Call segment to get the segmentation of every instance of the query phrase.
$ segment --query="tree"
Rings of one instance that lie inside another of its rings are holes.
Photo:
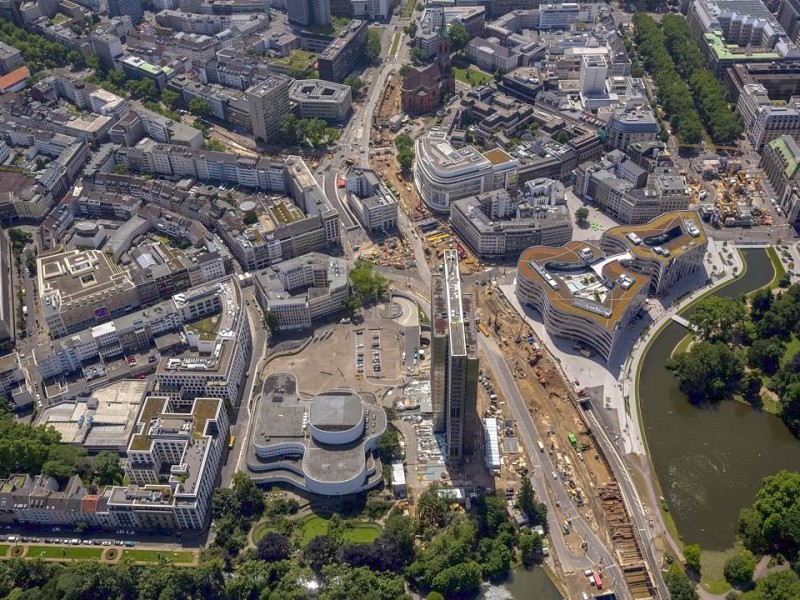
[[[779,340],[775,338],[769,338],[767,339],[756,339],[747,351],[748,363],[751,368],[759,368],[769,375],[775,374],[780,366],[780,362],[785,352],[785,345]]]
[[[42,474],[52,477],[57,480],[60,486],[63,486],[69,479],[71,477],[76,474],[76,470],[74,466],[55,460],[48,460],[42,467]]]
[[[124,473],[120,464],[119,456],[115,453],[107,451],[102,451],[96,455],[92,461],[91,468],[93,478],[98,485],[118,485],[122,483]]]
[[[414,156],[413,141],[409,135],[405,134],[401,134],[395,138],[395,144],[397,151],[397,160],[404,172],[409,172],[414,160]]]
[[[250,226],[258,222],[258,218],[256,213],[253,209],[245,213],[243,218],[243,222],[245,226]]]
[[[481,568],[483,576],[491,580],[495,580],[508,574],[513,556],[511,550],[498,539],[485,538],[480,541],[477,553],[477,561]]]
[[[279,319],[276,314],[272,311],[269,310],[264,312],[264,325],[269,331],[272,336],[276,335],[279,330]]]
[[[469,34],[466,29],[461,23],[453,22],[448,26],[447,35],[452,47],[453,51],[458,52],[462,51],[466,46],[470,39]]]
[[[232,487],[238,506],[238,513],[240,517],[249,518],[259,517],[264,512],[264,497],[261,491],[247,475],[240,471],[233,475]]]
[[[699,574],[701,567],[700,559],[701,557],[701,549],[698,543],[684,546],[683,552],[686,566],[690,569]]]
[[[783,470],[774,475],[764,478],[751,509],[744,510],[740,513],[738,527],[746,548],[756,554],[766,551],[780,553],[794,560],[800,550],[800,473]]]
[[[181,95],[176,92],[165,88],[161,93],[161,101],[165,105],[171,109],[175,109],[178,105],[181,99]]]
[[[259,559],[270,562],[288,559],[291,554],[291,547],[288,538],[285,536],[273,531],[268,531],[258,542],[256,551]]]
[[[445,600],[444,595],[443,597],[441,593],[434,591],[432,591],[427,595],[426,600]]]
[[[381,53],[381,49],[380,30],[371,26],[367,32],[367,38],[365,55],[369,63],[376,61]]]
[[[699,301],[689,319],[690,324],[696,329],[697,336],[701,339],[713,342],[718,341],[729,343],[742,335],[746,314],[745,305],[740,299],[713,295]]]
[[[359,298],[362,305],[368,305],[376,302],[385,295],[388,288],[388,281],[380,274],[374,271],[371,263],[362,259],[358,259],[351,270],[349,276],[351,284],[351,293]]]
[[[355,75],[349,75],[344,81],[344,85],[348,85],[351,89],[353,98],[358,98],[364,85],[363,81],[359,77]]]
[[[215,139],[210,139],[205,141],[203,145],[206,150],[224,152],[225,148],[223,144],[219,140]]]
[[[504,74],[504,72],[502,68],[498,67],[494,73],[493,76],[494,81],[498,83],[501,81]]]
[[[378,439],[376,446],[376,452],[383,462],[390,462],[399,458],[403,455],[399,440],[397,431],[392,427],[387,429]]]
[[[418,27],[417,22],[412,20],[408,25],[404,27],[404,32],[408,35],[413,39],[415,37]]]
[[[337,560],[339,543],[328,535],[321,535],[312,538],[303,550],[303,562],[315,572],[320,572],[325,565],[331,564]]]
[[[674,566],[665,579],[666,586],[667,585],[671,600],[699,600],[699,596],[694,586],[684,572]]]
[[[704,341],[693,344],[688,352],[676,354],[667,361],[666,367],[678,377],[682,389],[693,402],[716,401],[727,398],[739,391],[744,369],[744,362],[741,355],[722,342],[712,343]]]
[[[412,61],[418,63],[424,61],[427,57],[425,53],[421,48],[417,47],[413,47],[410,51],[409,55]]]
[[[732,585],[738,587],[743,587],[751,583],[756,565],[756,560],[753,554],[747,550],[742,550],[725,561],[723,571],[725,579]]]
[[[789,570],[770,573],[757,581],[753,592],[749,592],[746,596],[747,600],[792,600],[800,598],[800,579],[795,571]]]
[[[29,250],[26,253],[25,260],[25,264],[26,268],[31,274],[31,275],[35,276],[37,272],[37,262],[34,253]]]
[[[561,144],[565,144],[571,139],[571,135],[566,130],[562,129],[553,137],[555,141]]]
[[[292,113],[287,113],[282,119],[279,128],[279,136],[284,143],[293,146],[298,144],[298,134],[297,130],[298,118]]]
[[[543,555],[543,543],[540,535],[536,532],[522,532],[519,537],[519,545],[522,561],[526,566],[530,566],[536,563]]]
[[[134,97],[154,101],[159,98],[159,93],[158,88],[154,81],[147,78],[145,78],[137,81],[131,80],[128,81],[128,86]]]
[[[480,587],[482,571],[479,565],[474,561],[469,561],[464,563],[460,563],[445,569],[439,573],[434,577],[432,587],[436,590],[446,595],[467,593],[476,590]]]
[[[189,111],[194,115],[200,117],[208,117],[211,113],[211,107],[209,103],[205,100],[198,97],[194,97],[189,103]]]
[[[575,210],[575,218],[577,223],[583,224],[587,222],[589,215],[589,210],[584,205]]]
[[[421,494],[417,503],[416,512],[417,529],[421,534],[428,530],[438,530],[446,525],[449,517],[449,506],[447,500],[440,493],[441,487],[434,483],[426,491]]]
[[[744,373],[741,380],[740,387],[740,392],[745,400],[755,408],[760,408],[762,403],[761,400],[762,376],[762,371],[755,369]]]
[[[72,65],[75,70],[80,70],[86,66],[86,62],[82,55],[78,51],[73,50],[66,53],[66,61]]]
[[[357,296],[351,295],[343,302],[343,307],[352,318],[356,313],[362,306],[360,299]]]

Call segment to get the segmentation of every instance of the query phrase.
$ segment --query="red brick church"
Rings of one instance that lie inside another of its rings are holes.
[[[406,114],[420,114],[434,111],[443,104],[445,97],[455,93],[455,77],[451,62],[451,51],[450,42],[443,29],[442,35],[439,40],[435,62],[423,69],[411,69],[404,77],[401,90],[402,108]]]

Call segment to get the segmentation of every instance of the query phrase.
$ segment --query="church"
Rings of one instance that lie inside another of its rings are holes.
[[[421,114],[434,111],[442,105],[446,97],[453,95],[455,91],[455,77],[451,62],[451,51],[450,42],[445,33],[444,28],[438,42],[436,61],[423,69],[413,69],[405,74],[401,90],[402,108],[406,114]]]

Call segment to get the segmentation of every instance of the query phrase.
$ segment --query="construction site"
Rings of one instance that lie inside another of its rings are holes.
[[[557,473],[552,474],[559,484],[566,486],[572,499],[573,507],[556,504],[556,514],[552,515],[552,522],[559,523],[569,519],[569,512],[577,509],[595,531],[611,549],[623,572],[632,597],[641,600],[657,597],[653,582],[645,563],[635,525],[631,520],[609,465],[599,449],[579,403],[584,392],[578,381],[567,382],[559,369],[521,318],[504,300],[489,282],[484,285],[475,285],[471,291],[476,299],[479,335],[494,337],[501,347],[523,397],[528,399],[528,410],[541,437],[546,441],[540,451],[547,452],[557,466]],[[523,454],[505,465],[499,476],[497,486],[516,488],[528,468]],[[485,397],[479,395],[479,409],[484,416],[496,416],[499,422],[510,423],[504,399],[494,391],[488,404]],[[583,573],[564,573],[560,574],[570,593],[577,597],[590,588]],[[569,549],[575,553],[587,550],[579,537],[566,538]],[[504,429],[506,437],[515,437],[514,427]]]

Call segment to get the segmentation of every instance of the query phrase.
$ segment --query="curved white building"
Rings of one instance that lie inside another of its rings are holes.
[[[320,495],[337,496],[357,493],[378,485],[382,478],[382,466],[373,453],[378,437],[385,431],[387,420],[383,409],[364,400],[361,395],[350,389],[334,389],[320,394],[308,401],[300,399],[297,394],[297,381],[294,375],[287,373],[274,373],[267,378],[258,404],[249,442],[247,461],[248,474],[258,485],[288,484]]]
[[[559,248],[536,246],[525,250],[520,257],[517,276],[517,296],[521,303],[537,310],[542,316],[546,330],[552,335],[569,339],[581,346],[596,351],[606,362],[610,358],[625,326],[631,322],[645,302],[649,278],[632,272],[623,266],[623,261],[631,258],[630,253],[608,257],[596,247],[583,242],[573,241]]]
[[[433,211],[439,213],[449,213],[451,202],[497,189],[517,187],[517,161],[499,148],[481,154],[472,146],[454,149],[442,134],[433,134],[427,137],[419,138],[415,144],[416,159],[414,173],[414,179],[417,190],[426,205]]]

